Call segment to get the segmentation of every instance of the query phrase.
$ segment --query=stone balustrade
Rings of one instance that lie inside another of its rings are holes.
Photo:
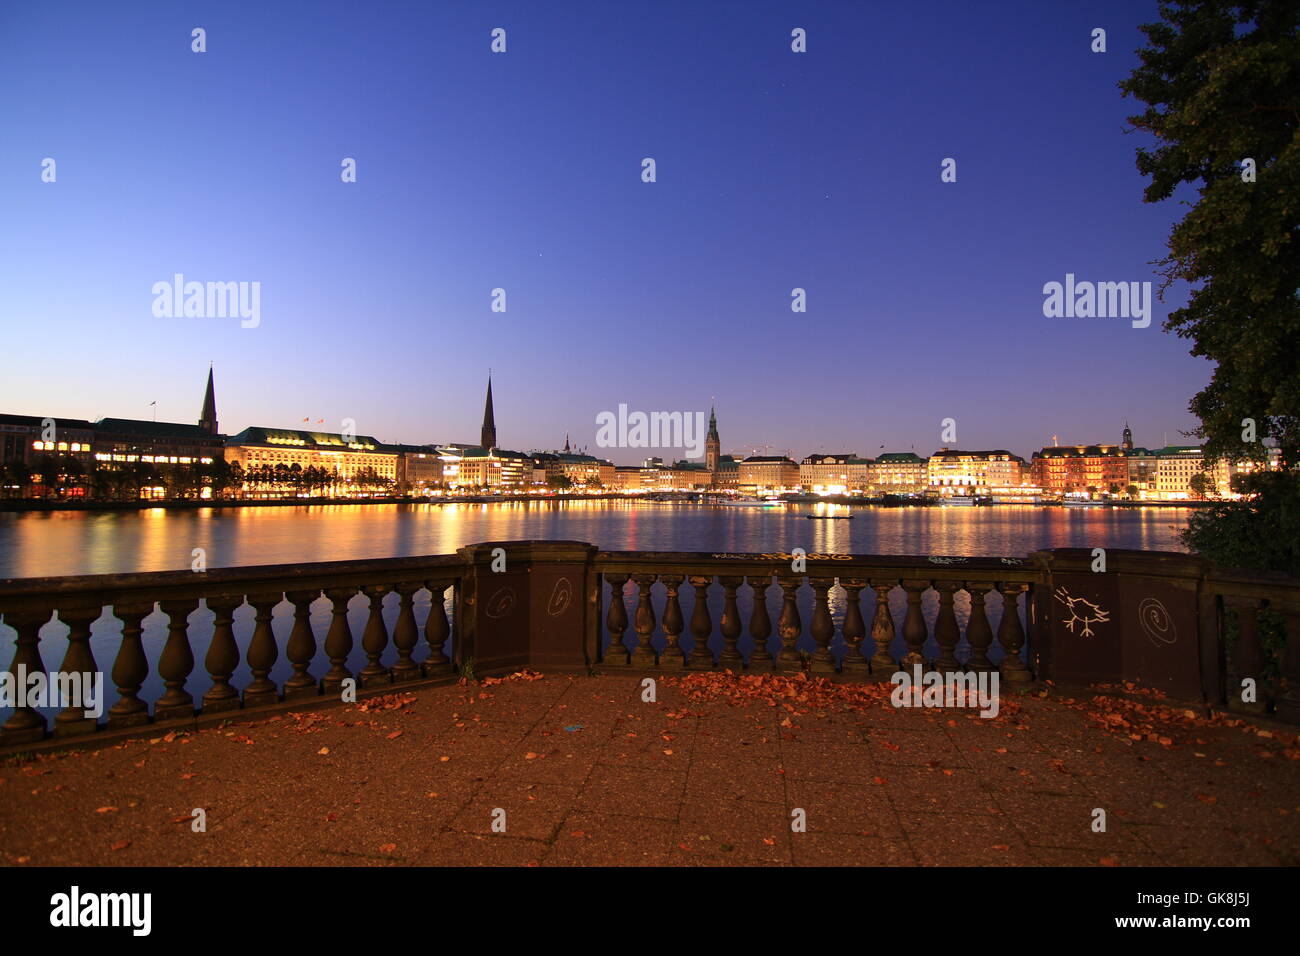
[[[182,727],[211,716],[338,700],[350,683],[363,693],[453,678],[471,666],[476,677],[525,667],[577,671],[598,667],[655,673],[721,669],[757,673],[806,671],[834,679],[887,680],[899,669],[998,671],[1005,686],[1046,679],[1066,684],[1134,679],[1171,697],[1300,722],[1300,580],[1217,569],[1192,555],[1111,550],[1101,571],[1092,552],[1070,549],[1036,552],[1021,558],[909,557],[601,551],[585,543],[524,541],[475,544],[450,555],[279,566],[0,581],[1,638],[16,641],[8,673],[47,671],[47,647],[61,654],[58,673],[89,673],[107,665],[117,697],[99,721],[68,705],[50,721],[33,707],[17,706],[0,728],[0,750],[25,750],[50,738],[66,741],[118,730]],[[196,700],[194,645],[204,645],[208,687]],[[145,618],[161,613],[167,625],[147,648]],[[112,634],[113,661],[96,659],[91,638],[99,641]],[[312,605],[328,602],[329,626],[312,625]],[[271,677],[283,654],[292,671],[279,684]],[[350,616],[364,615],[355,673],[356,636]],[[161,691],[147,701],[141,690],[151,678]],[[250,678],[236,686],[241,662]]]

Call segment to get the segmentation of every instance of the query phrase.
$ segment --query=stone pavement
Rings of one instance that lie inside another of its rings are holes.
[[[660,677],[655,704],[641,701],[639,676],[559,676],[424,688],[343,706],[0,765],[0,860],[6,865],[584,865],[1275,865],[1300,863],[1300,762],[1293,738],[1169,708],[1159,720],[1124,707],[1101,709],[1048,688],[1046,698],[1004,696],[1001,716],[988,721],[968,711],[892,709],[882,691],[794,679],[693,675],[696,700],[675,679]],[[207,832],[192,832],[195,807],[205,810]],[[1094,809],[1106,810],[1106,832],[1093,832]],[[791,830],[801,809],[807,832]]]

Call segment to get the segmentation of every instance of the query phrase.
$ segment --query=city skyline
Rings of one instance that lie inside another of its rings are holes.
[[[721,442],[721,453],[739,458],[754,455],[784,455],[797,462],[808,457],[820,455],[853,454],[864,459],[874,459],[881,454],[913,452],[924,459],[941,450],[966,451],[1006,451],[1027,461],[1041,449],[1054,446],[1065,448],[1104,445],[1120,446],[1126,441],[1144,447],[1196,444],[1186,440],[1169,442],[1167,431],[1159,442],[1133,442],[1128,420],[1122,424],[1120,440],[1058,441],[1059,435],[1052,435],[1052,441],[1023,452],[1004,443],[978,445],[953,441],[935,444],[933,453],[913,443],[907,448],[881,446],[875,449],[843,442],[828,449],[779,449],[769,445],[753,448],[729,446],[725,440]],[[688,456],[680,446],[598,447],[594,449],[571,441],[567,431],[563,445],[549,446],[533,441],[525,441],[514,444],[486,440],[496,435],[493,382],[490,376],[487,381],[484,409],[479,427],[480,445],[530,453],[569,452],[591,455],[619,466],[640,465],[651,458],[660,458],[670,465],[674,460],[704,461],[705,455]],[[228,438],[248,428],[265,428],[335,434],[346,431],[346,423],[332,423],[305,418],[298,422],[278,423],[257,420],[243,423],[240,427],[221,427],[216,401],[215,368],[209,366],[199,416],[194,422],[172,417],[138,418],[124,415],[92,416],[23,412],[0,409],[0,413],[92,423],[106,419],[148,421],[186,426],[196,423],[206,432]],[[433,437],[416,441],[388,437],[381,429],[358,428],[353,422],[353,433],[370,435],[387,446],[412,445],[453,445],[458,435]],[[709,418],[711,429],[715,420],[714,410],[711,406]]]
[[[1152,7],[1114,2],[1075,12],[1021,5],[987,11],[940,4],[933,29],[888,10],[746,8],[746,17],[670,4],[654,16],[579,4],[560,14],[504,5],[479,11],[410,10],[399,31],[391,18],[325,3],[305,41],[293,15],[238,5],[209,13],[86,7],[74,31],[23,8],[4,11],[0,51],[14,139],[35,151],[0,153],[0,199],[16,227],[0,240],[5,338],[12,359],[0,405],[18,414],[133,417],[191,421],[187,366],[214,361],[226,381],[225,417],[232,422],[356,421],[358,429],[398,442],[475,435],[483,369],[494,367],[505,447],[595,446],[596,416],[607,409],[705,410],[716,395],[729,448],[809,452],[939,447],[939,421],[957,418],[959,447],[1042,448],[1053,434],[1104,442],[1125,418],[1139,435],[1175,435],[1196,425],[1186,406],[1211,369],[1159,325],[1182,296],[1176,288],[1143,329],[1124,320],[1043,317],[1043,286],[1071,274],[1094,281],[1149,281],[1176,210],[1145,205],[1124,118],[1134,110],[1114,85],[1132,69]],[[178,275],[201,282],[260,283],[261,319],[157,317],[153,287]],[[152,128],[165,116],[187,116],[223,136],[167,136],[164,151],[114,130]],[[196,15],[208,32],[207,52],[193,53],[189,37]],[[489,30],[509,29],[508,52],[491,54]],[[256,95],[266,70],[275,70],[278,96]],[[807,30],[808,53],[790,51],[793,26]],[[1092,53],[1090,32],[1106,27],[1108,51]],[[643,157],[657,159],[657,182],[641,182]],[[806,289],[807,313],[790,312],[793,288]],[[357,182],[340,181],[340,161],[355,158]],[[58,160],[57,181],[41,182],[43,158]],[[941,182],[941,162],[957,159],[957,182]],[[658,69],[664,48],[678,51],[671,72]],[[491,311],[496,288],[508,294],[507,312]],[[1014,81],[1005,70],[1005,49],[1019,58]]]

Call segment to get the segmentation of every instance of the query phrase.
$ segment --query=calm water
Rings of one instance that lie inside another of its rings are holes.
[[[219,567],[450,553],[462,545],[492,540],[565,539],[589,542],[605,549],[752,552],[791,551],[918,555],[1018,556],[1047,547],[1100,547],[1182,551],[1177,534],[1186,525],[1187,509],[1078,509],[1001,506],[982,508],[859,508],[853,521],[809,521],[806,515],[829,507],[804,505],[775,509],[622,501],[579,501],[473,504],[280,507],[180,511],[24,513],[0,515],[0,578],[189,569],[193,548],[205,548],[208,567]]]
[[[449,553],[462,545],[490,540],[563,539],[587,541],[606,549],[753,552],[790,551],[959,556],[1022,556],[1034,549],[1065,546],[1182,550],[1176,536],[1188,517],[1185,509],[1074,509],[1030,507],[856,509],[853,521],[809,521],[805,516],[826,506],[756,509],[643,502],[600,501],[435,505],[330,506],[183,511],[0,514],[0,578],[189,569],[193,548],[205,548],[209,567]],[[212,685],[202,663],[211,637],[212,612],[202,606],[191,615],[189,632],[196,665],[186,688],[197,700]],[[140,696],[155,701],[163,691],[156,664],[167,635],[167,617],[158,611],[144,619],[144,644],[151,671]],[[91,647],[99,669],[110,672],[120,642],[121,624],[107,611],[92,627]],[[56,620],[42,628],[40,649],[46,670],[57,669],[67,648],[66,626]],[[273,615],[280,656],[270,678],[281,684],[293,671],[283,652],[292,623],[293,606],[282,602]],[[355,641],[348,668],[356,674],[366,662],[359,640],[367,618],[367,600],[359,594],[350,605],[349,620]],[[253,631],[253,609],[245,605],[236,611],[234,628],[242,659]],[[330,602],[322,597],[312,607],[311,622],[320,644],[330,623]],[[815,645],[807,632],[812,610],[812,590],[804,586],[798,600],[805,632],[800,648],[811,652]],[[837,587],[830,593],[838,656],[847,594]],[[891,609],[899,632],[893,652],[901,657],[905,596],[899,587],[891,594]],[[10,659],[15,632],[0,624],[0,662]],[[954,605],[963,634],[971,603],[965,592],[958,592]],[[713,587],[709,603],[715,630],[722,613],[722,588]],[[937,613],[937,595],[927,592],[922,609],[931,628]],[[775,622],[780,614],[780,588],[767,591],[769,617]],[[397,615],[397,594],[388,595],[384,613],[390,634]],[[416,598],[416,619],[423,625],[431,597],[423,590]],[[751,600],[747,586],[739,592],[741,619],[748,622]],[[239,665],[232,683],[243,688],[251,678],[246,664]],[[988,601],[989,621],[996,632],[1002,602]],[[656,619],[663,615],[662,585],[654,586]],[[319,651],[310,673],[319,677],[328,665]],[[689,617],[692,589],[683,586],[682,607]],[[106,675],[106,708],[118,698]],[[635,587],[625,589],[629,612],[635,607]],[[390,667],[397,655],[390,645],[382,663]],[[716,656],[723,646],[717,633],[709,643]],[[746,634],[739,647],[747,657],[752,643]],[[414,657],[418,662],[427,655],[423,642]],[[869,591],[863,612],[871,614]],[[0,707],[0,724],[10,714]]]

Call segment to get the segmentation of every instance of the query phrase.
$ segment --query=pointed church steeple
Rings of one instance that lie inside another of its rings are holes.
[[[569,436],[566,432],[566,439],[563,451],[565,454],[569,454],[571,452]]]
[[[487,450],[496,447],[497,441],[494,416],[491,377],[489,373],[480,445]]]
[[[708,471],[716,473],[718,469],[720,460],[720,439],[717,429],[715,409],[711,405],[709,427],[705,442],[705,466]]]
[[[1132,433],[1126,420],[1123,434],[1121,448],[1125,451],[1133,451],[1133,442]]]
[[[214,388],[213,371],[210,364],[209,374],[207,379],[206,390],[201,413],[198,425],[212,435],[218,435],[218,426]]]

